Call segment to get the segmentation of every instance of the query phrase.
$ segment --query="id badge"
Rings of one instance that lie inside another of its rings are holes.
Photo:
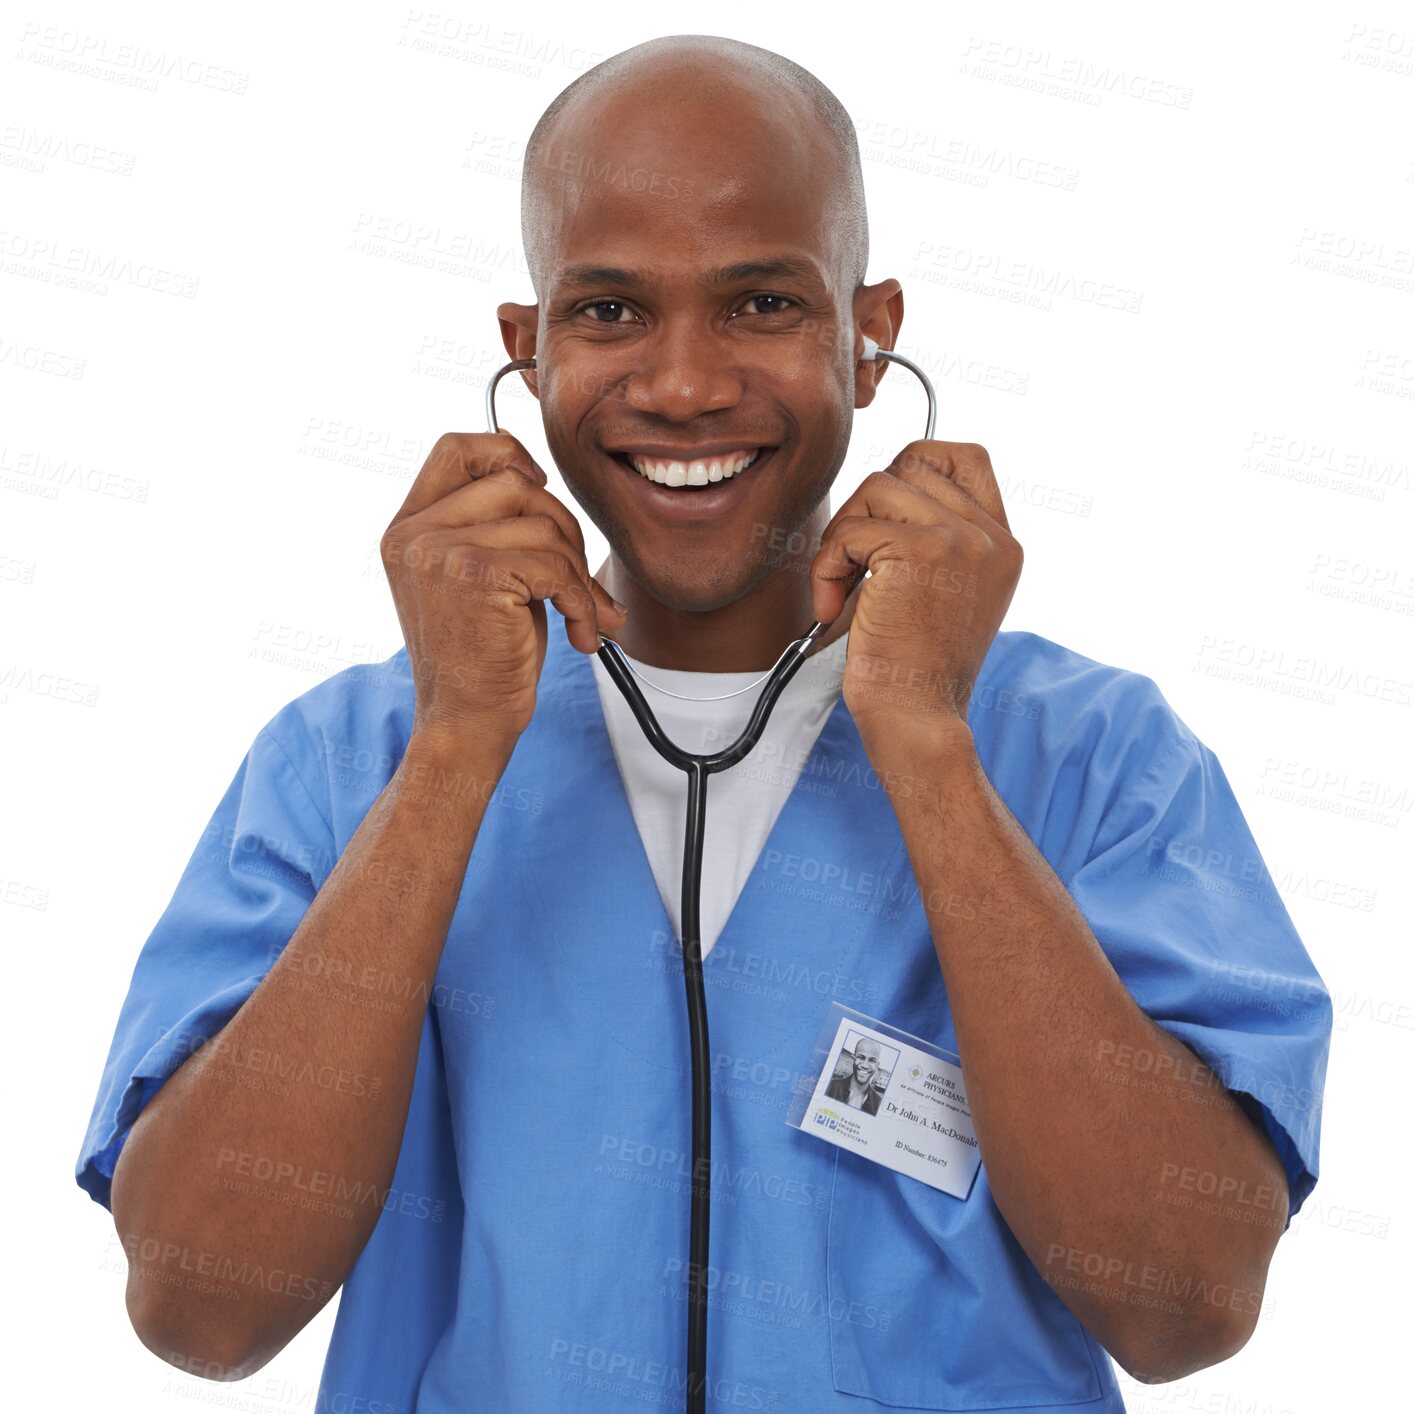
[[[797,1087],[785,1121],[795,1127],[965,1201],[981,1163],[958,1059],[926,1041],[834,1001],[817,1038],[812,1060]]]

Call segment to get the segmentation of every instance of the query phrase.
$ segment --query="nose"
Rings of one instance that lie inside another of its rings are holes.
[[[696,326],[664,327],[656,338],[642,345],[642,365],[627,378],[625,400],[632,411],[676,422],[689,422],[703,414],[730,408],[739,402],[744,388],[739,373],[733,369],[729,346]]]

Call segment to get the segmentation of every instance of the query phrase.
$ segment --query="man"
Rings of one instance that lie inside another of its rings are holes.
[[[708,1391],[712,1404],[782,1411],[1122,1407],[1109,1355],[1142,1380],[1172,1379],[1232,1355],[1253,1333],[1273,1245],[1315,1182],[1331,1002],[1265,870],[1220,765],[1147,679],[1001,625],[1022,566],[986,452],[974,444],[916,441],[830,515],[827,494],[882,367],[859,361],[865,336],[893,347],[904,309],[897,280],[866,284],[867,234],[853,125],[828,90],[788,60],[731,40],[679,35],[626,50],[580,77],[550,106],[527,145],[523,213],[536,302],[499,310],[507,352],[538,361],[528,378],[564,482],[612,547],[591,578],[578,524],[512,435],[442,437],[382,540],[406,646],[384,664],[342,672],[285,706],[257,736],[138,960],[79,1164],[79,1182],[111,1211],[130,1260],[128,1310],[139,1337],[164,1360],[214,1379],[243,1378],[269,1360],[343,1286],[318,1407],[510,1413],[683,1405],[691,1098],[677,934],[629,788],[650,792],[640,743],[616,738],[595,652],[602,631],[666,684],[752,681],[816,618],[830,626],[800,673],[839,674],[796,784],[773,817],[764,790],[739,799],[703,875],[724,916],[705,966],[715,1070]],[[784,1122],[791,1088],[833,999],[959,1056],[983,1165],[965,1201],[813,1138]],[[1263,1006],[1255,975],[1295,1002],[1279,1021]],[[1190,1201],[1197,1183],[1231,1197],[1219,1213]]]
[[[879,1066],[880,1054],[878,1044],[866,1038],[856,1042],[850,1066],[847,1070],[834,1076],[825,1089],[829,1097],[873,1115],[878,1113],[880,1094],[873,1082]]]

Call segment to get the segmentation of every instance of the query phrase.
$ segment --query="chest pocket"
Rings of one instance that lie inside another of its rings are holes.
[[[982,1169],[967,1200],[960,1200],[843,1150],[837,1158],[828,1223],[827,1269],[830,1303],[830,1352],[834,1390],[905,1409],[968,1411],[1033,1405],[1052,1406],[1097,1400],[1107,1388],[1085,1329],[1044,1283],[996,1210]]]

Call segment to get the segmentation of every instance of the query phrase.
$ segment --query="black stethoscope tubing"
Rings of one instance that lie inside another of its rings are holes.
[[[598,657],[623,695],[650,744],[667,761],[687,774],[688,784],[681,898],[682,946],[691,1061],[691,1170],[688,1293],[687,1414],[705,1414],[710,1213],[711,1112],[711,1073],[707,1010],[703,978],[700,927],[700,902],[708,776],[737,764],[756,747],[780,694],[802,666],[810,646],[825,626],[817,621],[787,648],[772,671],[743,732],[728,748],[707,756],[682,751],[666,737],[651,710],[619,645],[602,634]],[[932,440],[936,417],[936,397],[930,380],[918,365],[902,355],[880,348],[866,336],[863,362],[874,358],[903,364],[922,381],[929,399],[927,438]],[[511,360],[493,375],[485,392],[488,431],[498,433],[494,399],[497,383],[506,373],[536,368],[535,358]]]

